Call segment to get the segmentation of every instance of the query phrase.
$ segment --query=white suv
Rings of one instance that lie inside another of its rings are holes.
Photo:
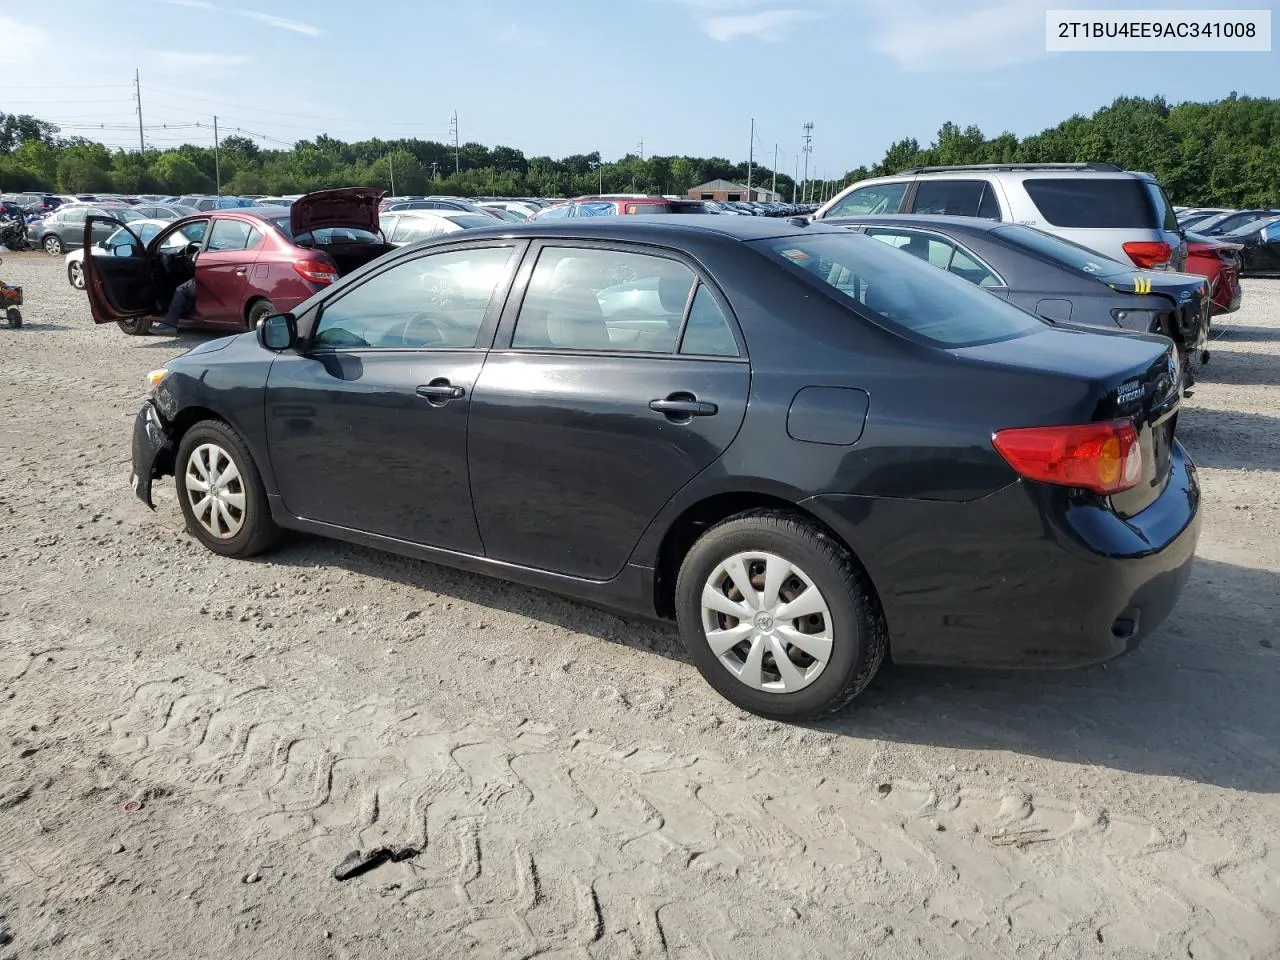
[[[1131,262],[1143,269],[1182,270],[1186,262],[1186,241],[1177,224],[1173,208],[1157,180],[1149,173],[1127,172],[1108,164],[1003,164],[909,168],[896,175],[859,181],[836,195],[813,214],[815,220],[858,215],[907,213],[973,216],[1033,226],[1123,262]]]

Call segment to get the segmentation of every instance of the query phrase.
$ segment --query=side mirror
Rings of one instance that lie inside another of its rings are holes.
[[[112,249],[113,255],[119,257],[131,257],[135,256],[134,245],[130,243],[116,244]]]
[[[290,313],[270,315],[259,321],[257,328],[258,339],[261,346],[266,349],[275,352],[280,352],[288,349],[293,346],[297,338],[296,318]]]

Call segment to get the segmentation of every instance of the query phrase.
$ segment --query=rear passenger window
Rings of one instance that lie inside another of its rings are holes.
[[[832,217],[862,215],[887,214],[899,212],[908,184],[904,182],[873,184],[854,190],[834,204],[824,217]]]
[[[229,219],[219,219],[214,221],[207,246],[207,252],[220,252],[241,250],[245,249],[251,230],[249,225],[241,221]]]
[[[868,229],[867,235],[916,257],[944,270],[948,268],[955,246],[944,240],[911,231],[899,231],[876,229]]]
[[[984,194],[990,190],[987,182],[982,180],[967,181],[938,179],[919,181],[913,207],[914,214],[925,214],[965,216],[978,216]]]
[[[963,251],[957,248],[954,253],[949,268],[950,272],[982,287],[996,287],[1003,286],[1003,281]]]
[[[1049,178],[1029,177],[1023,181],[1026,191],[1046,222],[1054,226],[1073,228],[1108,228],[1155,229],[1161,224],[1140,179],[1090,176],[1075,178]]]
[[[263,233],[256,228],[251,227],[249,236],[246,242],[245,249],[250,250],[254,249],[260,245],[263,239]]]
[[[513,336],[513,347],[545,350],[606,351],[670,354],[674,349],[695,277],[685,265],[662,257],[603,249],[547,247],[540,253],[518,316]]]
[[[705,285],[699,284],[692,303],[679,350],[680,354],[727,357],[738,357],[739,350],[728,321],[718,302]]]

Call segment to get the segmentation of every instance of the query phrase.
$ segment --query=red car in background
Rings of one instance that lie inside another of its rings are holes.
[[[94,323],[117,323],[128,335],[148,334],[154,317],[165,314],[176,287],[195,276],[196,303],[185,323],[237,331],[255,328],[260,319],[273,313],[288,312],[331,283],[394,248],[381,235],[378,217],[379,190],[375,188],[347,188],[310,193],[289,207],[250,207],[215,210],[180,218],[144,245],[134,234],[134,243],[116,243],[111,255],[86,257],[83,270]],[[121,229],[120,238],[130,236],[128,225],[107,216],[90,215],[85,224],[86,242],[97,223]]]
[[[1234,312],[1239,309],[1242,299],[1242,289],[1240,283],[1241,264],[1239,251],[1243,249],[1242,245],[1192,233],[1187,233],[1188,257],[1185,272],[1204,276],[1210,283],[1213,304],[1212,313],[1216,315]]]

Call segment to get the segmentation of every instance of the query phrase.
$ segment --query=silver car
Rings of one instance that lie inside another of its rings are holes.
[[[864,180],[849,186],[817,210],[813,219],[899,213],[972,216],[1028,225],[1144,269],[1184,270],[1188,248],[1169,201],[1158,181],[1148,173],[1126,171],[1109,164],[995,164],[907,168],[896,175]]]

